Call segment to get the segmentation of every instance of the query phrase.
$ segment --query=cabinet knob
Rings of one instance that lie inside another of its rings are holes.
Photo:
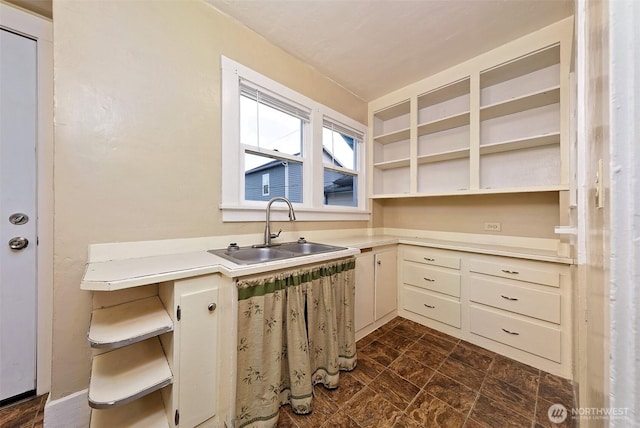
[[[213,312],[216,308],[217,307],[216,303],[210,303],[208,306],[208,310],[211,312]]]
[[[511,335],[519,335],[519,333],[518,332],[510,331],[506,329],[502,328],[502,330],[506,333],[507,333]]]
[[[377,260],[377,264],[380,265],[381,265],[381,260]]]

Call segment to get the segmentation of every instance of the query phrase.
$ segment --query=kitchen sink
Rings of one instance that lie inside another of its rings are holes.
[[[327,252],[339,250],[344,248],[325,244],[321,244],[309,242],[300,243],[296,242],[291,242],[289,243],[284,243],[277,247],[278,249],[283,250],[289,251],[298,254],[302,254],[307,255]]]
[[[233,244],[224,249],[208,250],[209,253],[222,257],[237,264],[244,265],[260,263],[329,252],[343,250],[347,248],[330,245],[314,243],[313,242],[293,242],[278,244],[274,244],[270,246],[257,246],[239,247]]]

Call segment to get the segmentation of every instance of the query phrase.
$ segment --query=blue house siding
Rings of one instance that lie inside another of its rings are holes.
[[[285,178],[287,168],[288,170],[289,181],[288,198],[293,202],[302,203],[302,165],[297,163],[289,162],[286,166],[280,161],[274,161],[245,173],[245,200],[267,201],[276,196],[286,196]],[[262,195],[262,176],[269,173],[269,195]]]

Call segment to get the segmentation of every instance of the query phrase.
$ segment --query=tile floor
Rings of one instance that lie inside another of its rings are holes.
[[[44,421],[44,408],[48,394],[35,397],[34,398],[18,402],[2,408],[0,408],[0,427],[5,428],[42,428]]]
[[[358,342],[358,365],[354,371],[341,374],[340,387],[332,391],[320,386],[315,387],[314,411],[309,415],[294,415],[288,406],[281,407],[279,427],[304,428],[324,427],[328,428],[403,427],[410,428],[455,427],[525,427],[529,428],[570,427],[577,425],[570,417],[561,425],[552,424],[546,415],[550,404],[559,403],[570,409],[573,405],[573,396],[570,382],[405,319],[397,318]],[[43,408],[48,396],[44,395],[0,409],[0,428],[41,428],[43,424]]]
[[[555,403],[562,403],[568,410],[574,406],[571,382],[402,318],[396,318],[358,342],[358,364],[354,371],[341,374],[339,388],[330,391],[322,386],[315,386],[314,411],[308,415],[295,415],[288,406],[281,406],[279,427],[305,428],[322,427],[332,428],[435,427],[526,427],[530,428],[553,427],[572,427],[577,425],[569,416],[562,425],[551,424],[547,415],[548,408]]]

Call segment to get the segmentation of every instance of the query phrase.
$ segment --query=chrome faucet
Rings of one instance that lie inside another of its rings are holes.
[[[266,210],[266,219],[264,235],[264,246],[268,247],[272,246],[271,240],[278,237],[282,231],[282,229],[279,230],[277,234],[272,234],[270,227],[270,215],[271,205],[276,201],[280,200],[284,202],[288,205],[289,209],[288,215],[291,222],[296,220],[294,209],[289,199],[279,196],[271,199],[268,202]]]

